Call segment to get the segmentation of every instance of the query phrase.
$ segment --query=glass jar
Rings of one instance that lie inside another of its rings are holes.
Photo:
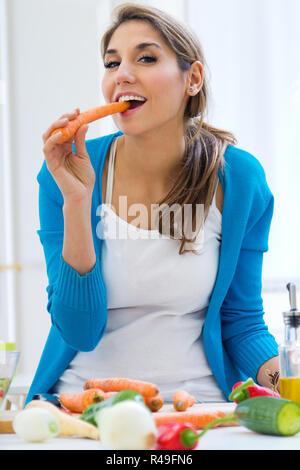
[[[290,311],[283,312],[284,326],[284,338],[282,344],[279,345],[280,379],[280,394],[282,398],[284,398],[295,401],[300,404],[300,312],[297,308],[296,303],[296,288],[294,284],[291,283],[287,285],[290,295],[290,301],[291,307]]]

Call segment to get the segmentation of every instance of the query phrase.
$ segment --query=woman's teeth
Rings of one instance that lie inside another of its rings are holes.
[[[133,96],[127,95],[125,96],[121,96],[119,100],[118,100],[119,102],[128,101],[140,101],[144,102],[147,100],[144,98],[140,97],[132,95]]]

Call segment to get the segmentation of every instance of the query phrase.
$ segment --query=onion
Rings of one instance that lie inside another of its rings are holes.
[[[20,437],[29,442],[41,442],[56,436],[59,431],[59,425],[56,417],[52,413],[45,409],[39,408],[33,408],[29,409],[25,409],[16,415],[13,422],[13,428],[16,434]]]
[[[145,450],[150,449],[155,445],[157,438],[157,429],[151,411],[141,403],[130,400],[125,400],[110,407],[102,409],[96,414],[95,419],[98,425],[100,435],[100,439],[106,449],[111,450]]]

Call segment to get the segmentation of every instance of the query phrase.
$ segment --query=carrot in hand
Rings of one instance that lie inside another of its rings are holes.
[[[195,397],[191,395],[187,392],[183,390],[178,390],[180,391],[175,392],[173,396],[173,405],[175,410],[178,411],[184,411],[189,407],[193,406],[196,402]]]
[[[61,139],[57,143],[61,144],[65,142],[74,136],[74,135],[81,126],[89,123],[104,117],[110,115],[121,112],[124,112],[129,109],[131,105],[130,102],[115,102],[93,108],[79,114],[77,118],[69,122],[67,126],[54,130],[51,134],[51,136],[59,132],[63,133],[62,134]]]
[[[147,407],[153,412],[155,412],[159,410],[164,404],[164,400],[161,394],[157,394],[156,396],[152,397],[144,397],[144,402]]]
[[[89,405],[103,401],[105,399],[105,395],[103,391],[96,388],[90,389],[85,391],[73,394],[63,393],[59,394],[59,399],[62,405],[69,410],[74,413],[82,413]]]
[[[183,424],[186,423],[190,423],[196,427],[196,429],[202,429],[213,421],[217,419],[222,418],[228,416],[225,412],[219,411],[210,411],[212,412],[196,410],[198,411],[192,411],[176,412],[172,411],[166,412],[161,412],[153,414],[153,418],[157,427],[165,423],[171,422],[175,422]],[[219,423],[215,426],[234,426],[239,425],[233,421]]]
[[[105,392],[115,391],[119,392],[123,390],[132,390],[140,394],[145,397],[153,397],[159,393],[159,390],[155,384],[148,382],[130,379],[128,378],[107,378],[101,379],[93,378],[85,382],[83,386],[84,390],[92,388],[99,388]]]

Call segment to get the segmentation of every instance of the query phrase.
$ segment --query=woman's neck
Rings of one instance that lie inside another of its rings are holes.
[[[155,140],[143,136],[133,137],[123,135],[118,139],[117,156],[117,164],[119,169],[125,172],[131,180],[142,183],[146,190],[153,190],[154,186],[158,190],[170,185],[176,178],[181,167],[185,149],[185,143],[184,136],[181,138],[175,137],[168,139],[166,135],[162,140]]]

